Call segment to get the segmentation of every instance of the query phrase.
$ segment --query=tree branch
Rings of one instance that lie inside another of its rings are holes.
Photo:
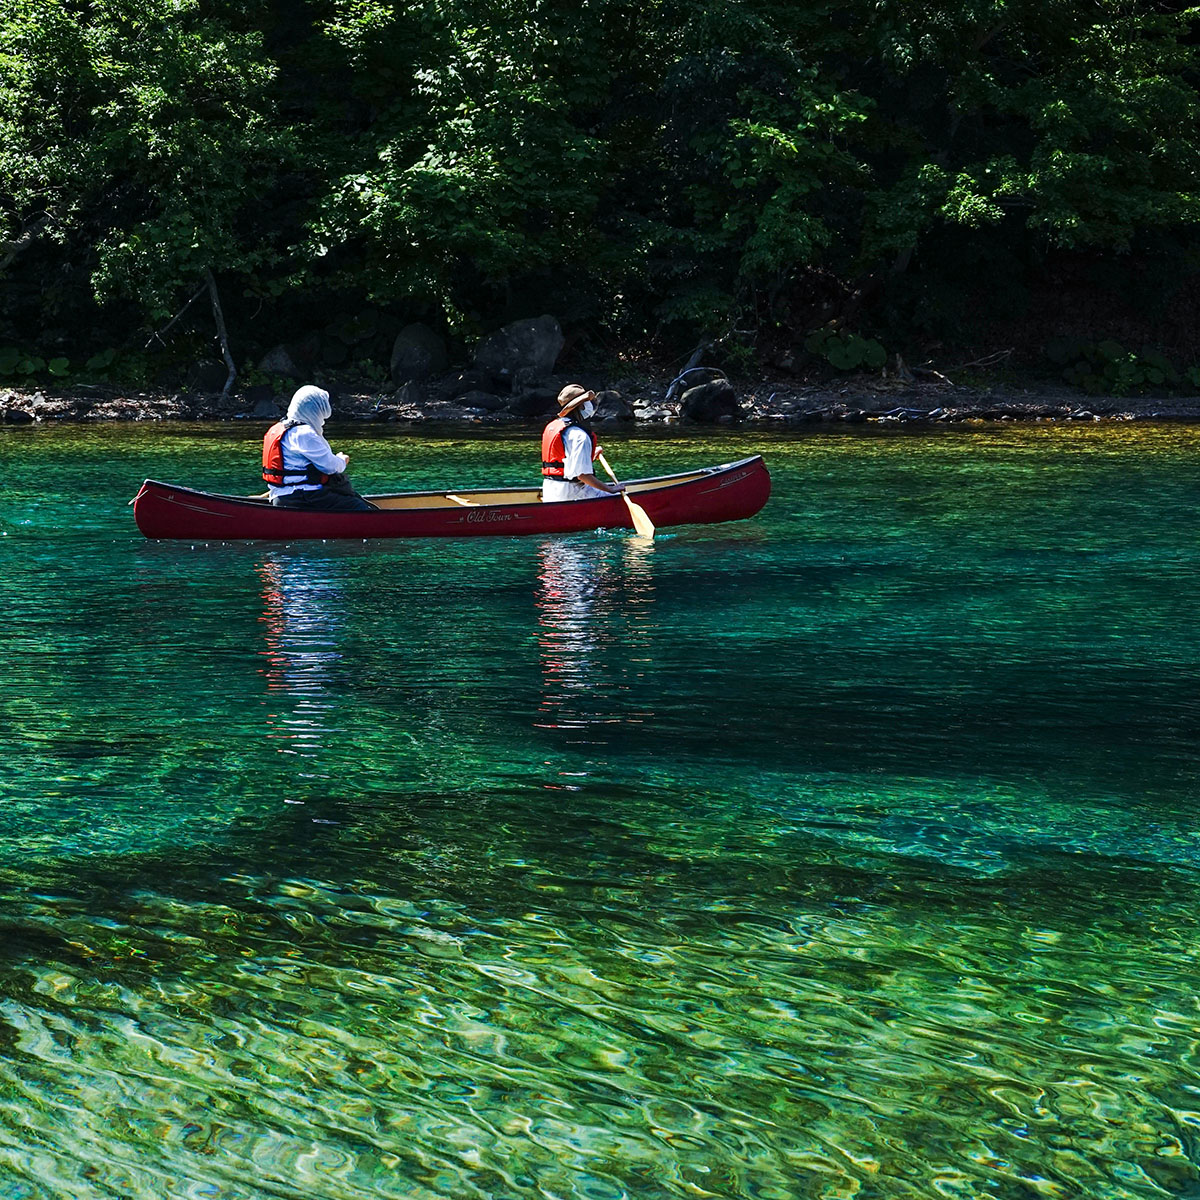
[[[26,226],[15,239],[0,246],[5,252],[4,256],[0,263],[0,272],[6,270],[19,254],[33,243],[50,222],[50,213],[44,213],[30,225]]]
[[[674,401],[684,382],[686,377],[691,370],[695,369],[705,354],[711,347],[711,342],[703,341],[693,351],[679,375],[669,384],[664,400],[664,404],[670,404]]]
[[[153,333],[143,348],[147,350],[156,339],[164,346],[163,337],[184,314],[196,299],[206,291],[209,285],[207,279],[168,323],[160,330]]]

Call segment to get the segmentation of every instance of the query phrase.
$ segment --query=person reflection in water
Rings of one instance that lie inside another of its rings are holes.
[[[268,712],[268,736],[280,752],[312,755],[318,750],[338,707],[330,686],[343,656],[340,646],[341,616],[345,608],[336,559],[317,566],[312,561],[282,553],[270,553],[256,567],[262,583],[263,623],[265,646],[263,674],[269,695],[290,702]]]
[[[324,422],[332,414],[328,392],[314,386],[307,385],[298,389],[291,398],[285,419],[272,426],[265,435],[263,446],[263,473],[272,505],[295,509],[342,512],[366,511],[375,508],[351,487],[345,475],[349,460],[348,455],[335,453],[322,433]]]
[[[645,691],[642,680],[652,661],[655,633],[653,551],[630,540],[606,547],[554,538],[541,545],[536,605],[538,621],[537,638],[544,693],[534,723],[538,728],[590,732],[584,740],[599,744],[611,740],[599,728],[642,724],[654,715],[644,709]]]
[[[596,662],[601,652],[597,642],[608,633],[604,623],[595,621],[594,607],[601,590],[601,564],[597,554],[555,538],[540,548],[541,569],[538,580],[539,654],[543,675],[544,693],[539,724],[562,727],[583,726],[596,718],[587,696],[595,682]]]
[[[601,482],[594,474],[594,464],[601,450],[587,422],[595,411],[595,393],[575,383],[563,388],[558,397],[559,413],[545,428],[542,439],[542,498],[546,503],[621,494],[621,484]]]

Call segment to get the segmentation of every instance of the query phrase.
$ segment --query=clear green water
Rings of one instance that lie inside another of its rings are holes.
[[[1200,429],[1021,427],[921,434],[609,439],[610,460],[627,474],[656,474],[766,450],[776,490],[753,522],[674,532],[649,547],[626,535],[389,544],[201,545],[144,542],[124,506],[143,476],[252,492],[258,430],[124,427],[0,430],[0,813],[0,1197],[446,1198],[1139,1197],[1200,1195],[1200,709],[1195,611],[1200,562]],[[337,438],[364,489],[523,482],[537,453],[528,438],[420,438],[358,428]]]

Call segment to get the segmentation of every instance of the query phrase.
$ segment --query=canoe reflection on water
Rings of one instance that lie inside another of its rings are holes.
[[[587,736],[567,739],[591,744],[608,742],[600,727],[643,723],[655,715],[645,707],[644,674],[654,655],[655,621],[654,543],[624,539],[611,545],[560,539],[546,541],[539,549],[540,568],[536,596],[539,627],[537,636],[543,695],[533,723],[538,728],[589,731]]]

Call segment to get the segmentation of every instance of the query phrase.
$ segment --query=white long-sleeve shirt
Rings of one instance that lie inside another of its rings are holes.
[[[329,475],[344,472],[348,463],[348,455],[334,452],[324,437],[309,425],[303,424],[288,429],[284,434],[281,443],[284,470],[288,472],[303,472],[310,462],[322,473]],[[293,485],[277,486],[268,483],[268,490],[272,499],[300,490],[317,490],[321,485],[302,483]]]
[[[543,502],[563,501],[606,496],[610,493],[574,481],[580,474],[594,474],[594,465],[591,456],[591,440],[585,430],[569,424],[563,431],[564,459],[564,479],[544,478],[542,489]]]

